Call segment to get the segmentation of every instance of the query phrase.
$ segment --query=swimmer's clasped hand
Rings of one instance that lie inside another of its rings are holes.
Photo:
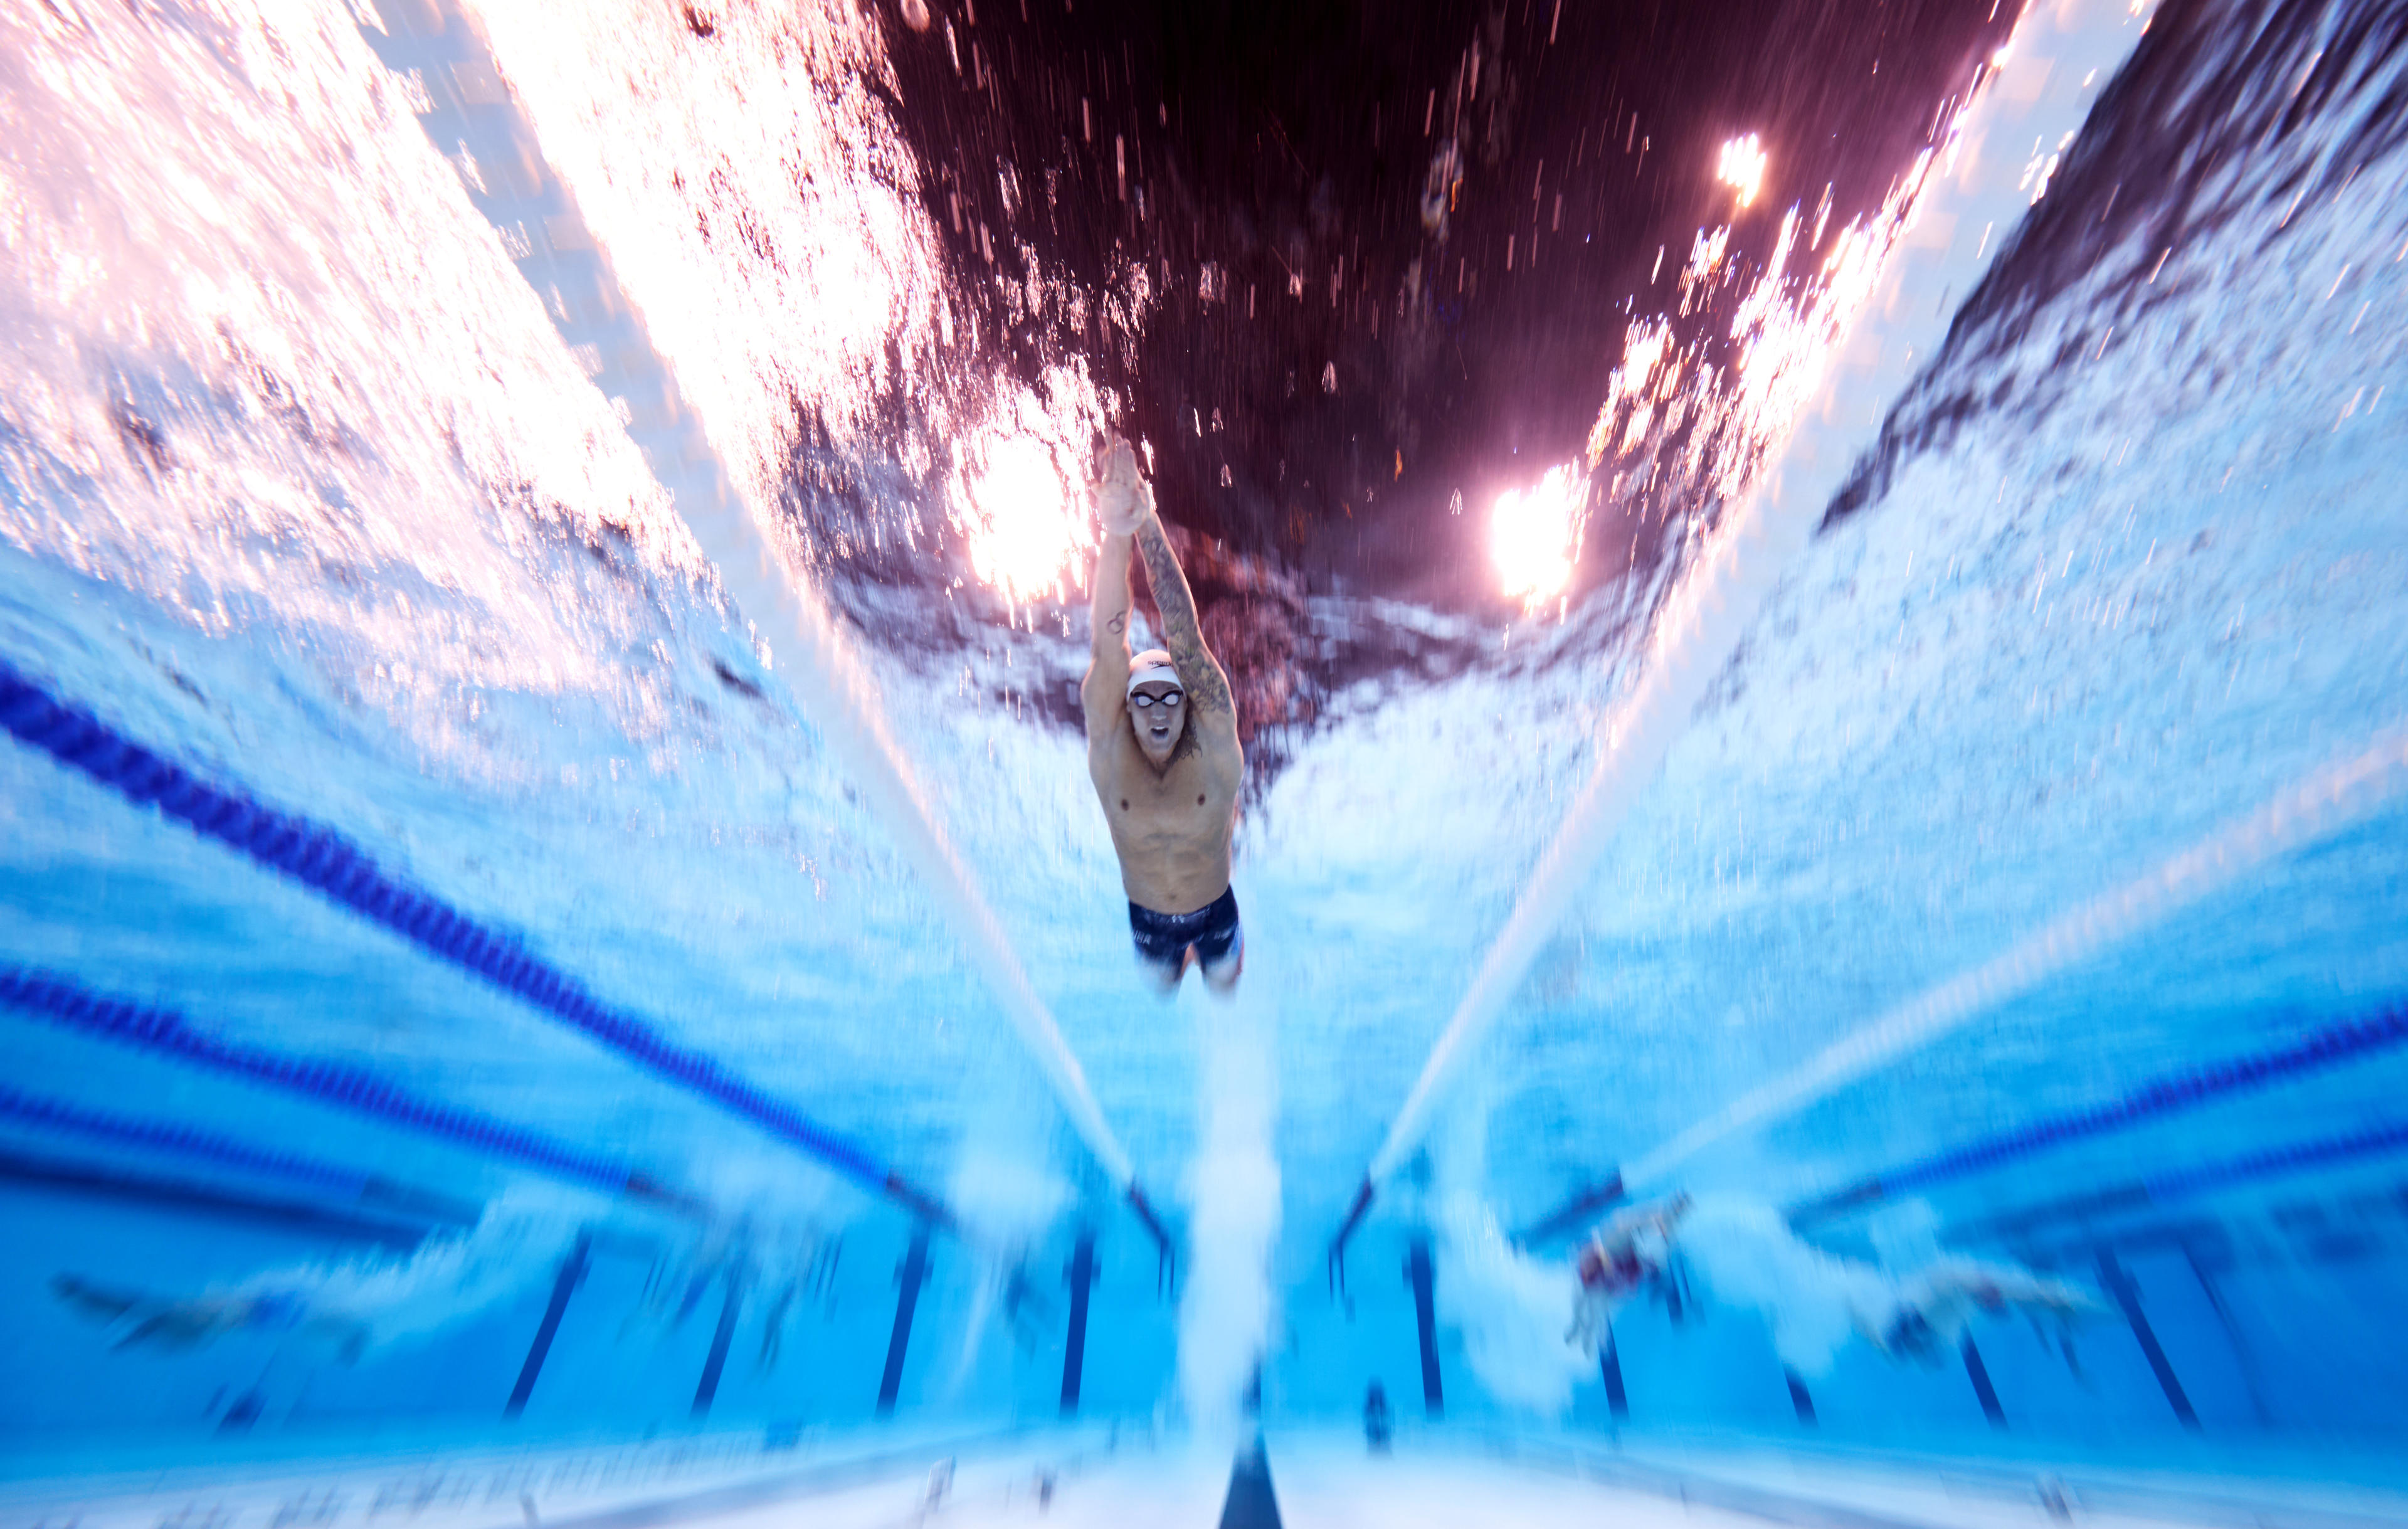
[[[1105,454],[1100,476],[1092,490],[1098,521],[1108,535],[1132,536],[1154,510],[1153,493],[1139,470],[1131,447],[1125,441],[1115,441]]]

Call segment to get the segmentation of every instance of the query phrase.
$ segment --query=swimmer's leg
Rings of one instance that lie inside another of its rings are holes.
[[[1139,964],[1150,987],[1158,996],[1168,997],[1175,993],[1194,958],[1191,947],[1183,946],[1166,958],[1142,949],[1139,951]]]
[[[1216,997],[1226,999],[1233,996],[1243,970],[1243,953],[1241,944],[1225,962],[1204,967],[1204,980],[1207,987]]]
[[[1140,968],[1157,995],[1168,997],[1177,989],[1190,956],[1188,943],[1165,930],[1164,919],[1133,902],[1129,903],[1133,945]]]
[[[1233,896],[1225,895],[1228,909],[1226,921],[1216,920],[1215,925],[1196,942],[1195,949],[1207,988],[1219,998],[1232,997],[1243,969],[1244,943]]]

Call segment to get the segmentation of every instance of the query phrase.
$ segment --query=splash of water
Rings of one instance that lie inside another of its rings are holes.
[[[706,47],[691,35],[677,8],[638,0],[511,0],[471,7],[502,78],[524,108],[546,164],[566,187],[745,498],[775,503],[790,469],[798,402],[841,447],[881,436],[880,402],[924,379],[942,347],[951,307],[935,232],[923,210],[918,173],[878,97],[896,88],[872,18],[847,5],[725,7]],[[963,423],[942,411],[924,422],[931,440]]]
[[[269,1287],[299,1291],[314,1307],[363,1325],[371,1335],[371,1348],[385,1349],[423,1343],[511,1298],[547,1277],[574,1235],[572,1225],[556,1215],[506,1207],[492,1208],[472,1232],[459,1238],[430,1244],[401,1262],[355,1262],[244,1283],[243,1294]]]
[[[1577,1383],[1591,1377],[1594,1358],[1570,1341],[1578,1288],[1576,1276],[1565,1264],[1539,1260],[1515,1248],[1502,1233],[1492,1210],[1471,1194],[1451,1193],[1440,1196],[1434,1222],[1439,1247],[1439,1281],[1450,1322],[1463,1334],[1465,1355],[1484,1387],[1498,1400],[1545,1418],[1559,1418],[1570,1405]]]
[[[1856,1334],[1862,1320],[1870,1320],[1892,1300],[1896,1284],[1875,1267],[1829,1256],[1796,1238],[1773,1207],[1751,1201],[1708,1197],[1696,1204],[1684,1228],[1680,1247],[1720,1301],[1763,1315],[1782,1361],[1809,1378],[1826,1374],[1837,1354]]]
[[[729,9],[701,46],[674,9],[641,0],[513,0],[474,7],[505,76],[525,104],[544,153],[607,248],[619,277],[746,498],[772,504],[787,495],[800,456],[810,475],[860,495],[890,465],[916,487],[889,507],[916,550],[938,512],[963,537],[975,575],[1018,606],[1063,589],[1094,541],[1082,495],[1083,457],[1108,412],[1082,358],[1056,358],[1034,390],[982,361],[977,315],[950,286],[919,172],[884,105],[900,90],[874,19],[855,7],[823,3]],[[1017,249],[1026,281],[1004,283],[1001,321],[1008,326],[1054,309],[1082,328],[1093,306],[1125,325],[1145,305],[1134,289],[1094,299],[1044,271],[1031,248]]]

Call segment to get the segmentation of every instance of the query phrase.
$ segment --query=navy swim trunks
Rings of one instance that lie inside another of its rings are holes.
[[[1242,957],[1242,936],[1233,887],[1202,909],[1181,915],[1163,914],[1131,902],[1128,908],[1134,944],[1139,959],[1174,982],[1183,971],[1185,954],[1192,946],[1201,966],[1210,974],[1215,973],[1226,963]]]

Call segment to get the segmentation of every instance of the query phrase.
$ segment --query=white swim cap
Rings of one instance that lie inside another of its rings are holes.
[[[1179,685],[1183,694],[1184,685],[1169,654],[1162,649],[1151,649],[1132,656],[1126,691],[1132,693],[1140,684],[1165,682]]]

